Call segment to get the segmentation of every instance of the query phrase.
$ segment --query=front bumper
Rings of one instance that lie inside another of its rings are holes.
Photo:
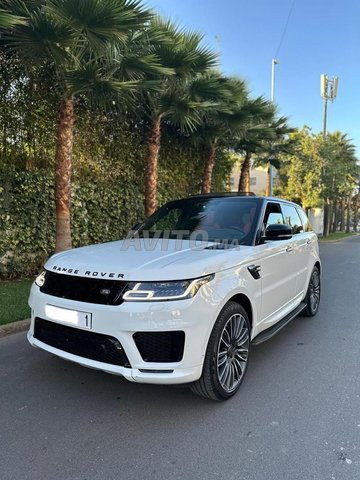
[[[81,365],[122,376],[130,381],[142,383],[165,384],[178,384],[196,381],[201,376],[203,362],[209,337],[218,312],[217,306],[212,295],[211,286],[204,286],[193,299],[163,302],[125,302],[118,306],[107,306],[74,301],[51,296],[41,293],[39,288],[34,284],[31,290],[29,304],[32,311],[32,319],[28,337],[30,344],[43,349],[60,357],[77,363]],[[76,355],[56,348],[41,341],[34,336],[34,327],[35,317],[50,321],[54,321],[46,315],[47,305],[92,313],[92,327],[90,331],[114,337],[119,340],[129,360],[131,368],[105,363]],[[178,362],[166,363],[144,361],[136,345],[133,336],[136,332],[168,332],[170,331],[183,331],[185,335],[185,341],[182,359]]]

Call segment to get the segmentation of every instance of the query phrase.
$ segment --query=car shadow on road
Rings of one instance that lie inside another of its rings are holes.
[[[28,382],[35,382],[43,393],[47,392],[52,398],[61,397],[65,402],[80,403],[87,403],[89,398],[93,407],[112,410],[124,405],[132,409],[145,409],[159,408],[173,410],[174,406],[181,410],[191,407],[216,409],[225,403],[219,403],[199,398],[190,391],[186,385],[170,386],[139,384],[129,382],[121,377],[90,369],[62,359],[37,349],[30,350],[32,361],[28,367]],[[288,325],[277,335],[267,342],[252,349],[248,372],[238,394],[226,404],[240,401],[240,397],[250,402],[256,397],[265,397],[271,393],[267,391],[270,387],[268,380],[270,374],[275,379],[279,376],[290,378],[299,374],[297,365],[303,356],[302,350],[306,348],[304,336],[313,338],[313,332],[309,333],[309,329],[314,330],[307,319],[299,317]]]

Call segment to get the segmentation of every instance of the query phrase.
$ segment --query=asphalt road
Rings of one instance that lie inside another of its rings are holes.
[[[229,480],[307,480],[360,479],[360,313],[360,236],[340,243],[321,245],[323,265],[323,295],[319,314],[315,319],[298,318],[271,340],[253,349],[248,372],[240,391],[233,399],[223,403],[215,403],[198,398],[186,389],[132,384],[114,376],[80,367],[28,346],[24,332],[0,339],[0,480],[7,480],[206,480],[224,479]]]

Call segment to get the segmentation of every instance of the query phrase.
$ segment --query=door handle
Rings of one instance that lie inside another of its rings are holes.
[[[290,253],[293,252],[294,248],[290,246],[286,248],[286,252]]]
[[[311,238],[310,240],[309,238],[306,242],[307,245],[310,245],[312,242]]]

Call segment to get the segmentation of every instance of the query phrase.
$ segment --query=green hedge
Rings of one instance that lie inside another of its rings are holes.
[[[0,171],[0,278],[28,277],[36,274],[46,259],[54,250],[55,240],[54,235],[55,229],[53,172],[49,169],[40,169],[25,171],[2,167]],[[118,239],[123,237],[133,225],[144,218],[143,200],[144,168],[140,169],[131,164],[123,166],[121,175],[111,178],[97,180],[75,177],[72,188],[72,234],[74,247]],[[174,159],[165,145],[160,163],[159,180],[159,205],[169,200],[197,192],[201,180],[202,163],[173,149]],[[225,156],[222,164],[220,157],[216,182],[223,187],[229,165]]]
[[[39,270],[43,262],[54,250],[55,240],[54,236],[55,228],[53,189],[53,176],[51,171],[45,170],[36,171],[0,171],[0,277],[8,277],[31,276]],[[137,185],[132,185],[130,190],[119,184],[93,183],[88,181],[80,183],[74,181],[72,193],[72,231],[74,247],[78,246],[121,238],[136,221],[142,217],[143,204],[141,192]]]

